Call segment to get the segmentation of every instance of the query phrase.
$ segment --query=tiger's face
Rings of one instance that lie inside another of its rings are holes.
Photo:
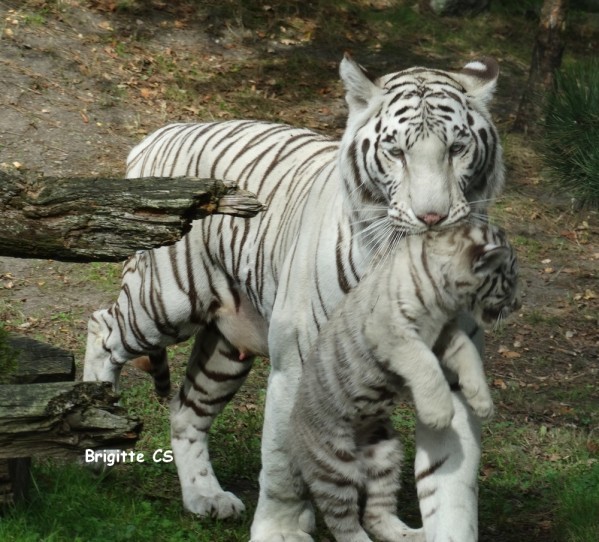
[[[490,201],[503,186],[503,169],[500,143],[486,108],[494,89],[498,71],[497,64],[492,59],[471,63],[457,73],[415,68],[387,75],[372,82],[354,61],[346,56],[342,62],[340,71],[347,90],[346,98],[350,109],[347,127],[342,143],[340,162],[345,185],[360,223],[368,225],[368,218],[380,222],[381,236],[393,231],[410,234],[449,227],[474,215],[485,214]]]

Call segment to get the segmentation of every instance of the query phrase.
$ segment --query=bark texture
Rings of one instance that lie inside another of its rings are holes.
[[[264,208],[251,193],[237,189],[234,183],[226,183],[212,179],[176,178],[117,179],[111,178],[51,178],[0,171],[0,256],[49,259],[80,262],[101,261],[122,261],[137,250],[149,249],[174,243],[190,230],[193,221],[216,213],[248,218],[254,216]]]

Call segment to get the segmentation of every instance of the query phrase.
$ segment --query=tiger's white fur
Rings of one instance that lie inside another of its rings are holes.
[[[395,251],[389,262],[369,270],[359,283],[339,304],[321,331],[304,367],[291,418],[288,446],[298,477],[298,491],[305,482],[337,542],[372,542],[367,532],[381,541],[395,542],[409,531],[396,515],[401,455],[401,446],[389,419],[404,385],[411,389],[419,420],[433,429],[446,428],[453,417],[454,411],[450,388],[439,361],[455,375],[469,404],[479,417],[486,418],[492,413],[493,407],[480,356],[468,336],[456,326],[455,319],[460,312],[467,311],[475,315],[480,323],[493,320],[500,314],[506,315],[518,306],[517,267],[514,252],[499,229],[489,226],[464,226],[454,229],[408,237]],[[422,494],[423,506],[427,496]]]
[[[496,62],[484,59],[485,71],[468,67],[458,72],[413,68],[371,81],[354,61],[346,56],[340,68],[350,110],[346,130],[340,143],[305,129],[254,121],[170,125],[153,133],[132,150],[128,160],[128,177],[193,175],[233,180],[268,205],[267,211],[252,220],[217,216],[197,222],[190,233],[175,246],[137,254],[126,264],[121,293],[111,309],[96,311],[90,320],[84,378],[116,382],[123,363],[144,353],[164,360],[164,347],[197,334],[184,385],[171,405],[172,441],[186,509],[200,515],[233,516],[244,510],[240,500],[220,487],[209,462],[208,429],[249,373],[253,354],[268,355],[272,365],[266,401],[259,502],[252,527],[252,542],[308,541],[313,527],[313,510],[293,492],[285,443],[292,401],[300,378],[302,364],[320,328],[339,301],[358,282],[370,260],[393,245],[402,235],[447,228],[473,214],[482,214],[504,183],[501,147],[486,107],[495,86],[498,71]],[[439,501],[438,513],[423,522],[429,539],[446,540],[459,508],[459,521],[476,530],[476,500],[465,494],[462,487],[475,487],[479,454],[478,424],[465,409],[459,414],[461,398],[455,394],[456,411],[451,430],[417,433],[417,463],[419,482],[436,484],[441,478],[452,495]],[[474,336],[478,328],[465,318],[465,331]]]

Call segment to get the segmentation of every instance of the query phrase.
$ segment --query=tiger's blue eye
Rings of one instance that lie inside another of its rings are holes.
[[[456,142],[451,145],[449,149],[450,154],[455,155],[460,153],[465,149],[465,145],[461,143]]]
[[[404,152],[401,148],[395,147],[393,148],[387,149],[387,153],[396,158],[403,158],[404,154]]]

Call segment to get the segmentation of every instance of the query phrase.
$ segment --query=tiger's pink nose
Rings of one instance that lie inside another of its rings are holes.
[[[424,222],[428,226],[432,226],[437,224],[441,222],[447,218],[447,215],[441,215],[437,213],[426,213],[428,214],[421,215],[417,217],[420,221]]]

